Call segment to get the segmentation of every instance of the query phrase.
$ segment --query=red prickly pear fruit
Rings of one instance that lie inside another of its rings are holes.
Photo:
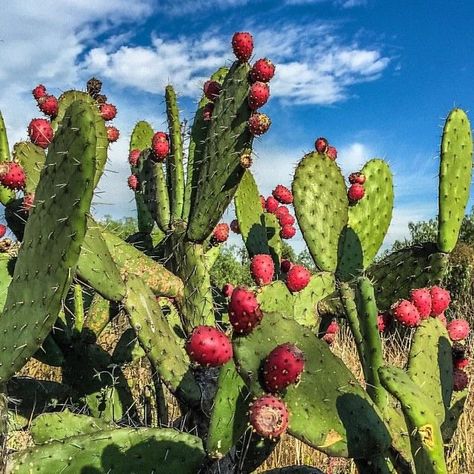
[[[112,126],[107,126],[106,128],[108,141],[111,143],[116,142],[118,139],[120,135],[120,133],[118,129],[116,127]]]
[[[326,334],[337,334],[339,331],[340,327],[337,321],[335,320],[331,321],[331,322],[326,330]]]
[[[460,341],[466,339],[469,334],[470,330],[469,324],[466,320],[462,319],[456,319],[447,324],[447,329],[449,336],[452,341]]]
[[[164,132],[158,131],[153,136],[152,141],[152,145],[156,143],[163,142],[169,142],[169,138],[168,134]]]
[[[292,268],[293,264],[290,260],[286,259],[282,259],[280,263],[280,268],[283,273],[286,273]]]
[[[284,205],[280,205],[274,212],[274,213],[277,218],[277,219],[281,219],[282,216],[290,214],[289,213],[289,208]]]
[[[261,82],[254,82],[250,88],[250,91],[248,97],[248,103],[251,110],[256,110],[266,104],[270,95],[270,89],[267,83]]]
[[[37,101],[41,98],[45,97],[47,94],[46,87],[42,84],[38,84],[32,91],[33,96]]]
[[[260,195],[260,201],[262,208],[262,210],[266,211],[266,200],[264,196],[262,195]]]
[[[130,175],[127,180],[129,188],[134,191],[135,191],[138,189],[139,183],[137,176],[133,175]]]
[[[233,219],[230,224],[230,228],[234,233],[239,234],[241,233],[239,224],[237,219]]]
[[[455,391],[459,391],[463,390],[468,386],[469,382],[469,378],[467,374],[464,370],[460,369],[454,369],[453,374],[453,390]]]
[[[349,183],[352,184],[359,184],[363,185],[365,183],[366,179],[365,175],[364,175],[360,172],[354,172],[356,173],[351,173],[349,176]]]
[[[271,395],[264,395],[256,400],[251,404],[249,412],[250,424],[258,435],[267,438],[277,438],[285,432],[288,426],[288,421],[289,415],[288,410],[284,402],[280,399]]]
[[[291,384],[297,383],[304,368],[305,361],[303,352],[295,345],[290,343],[284,343],[272,350],[265,360],[263,368],[263,378],[265,386],[269,392],[275,393],[284,389]]]
[[[258,302],[254,293],[250,290],[244,287],[236,287],[232,293],[228,308],[229,318],[231,324],[236,333],[247,334],[251,332],[255,326],[259,324],[263,316]]]
[[[26,176],[23,167],[19,164],[15,162],[11,161],[12,162],[5,162],[0,165],[0,184],[5,187],[12,190],[19,190],[24,189],[26,182]]]
[[[7,229],[7,228],[4,224],[0,224],[0,238],[3,238],[5,236]]]
[[[153,161],[159,162],[163,162],[169,154],[170,150],[170,146],[168,141],[156,141],[152,143],[152,157]]]
[[[248,121],[249,130],[251,134],[255,136],[259,136],[267,132],[271,125],[271,121],[269,117],[265,114],[261,113],[253,113],[250,117]]]
[[[140,157],[141,151],[138,149],[134,149],[130,151],[128,160],[130,165],[135,167],[138,165]]]
[[[214,109],[214,105],[211,101],[210,103],[206,104],[203,109],[203,113],[202,111],[204,121],[210,121],[212,117],[212,114]]]
[[[421,319],[426,319],[430,316],[432,308],[431,294],[429,288],[421,288],[419,289],[413,289],[410,294],[410,299],[413,304],[417,309],[420,315]]]
[[[33,208],[34,207],[35,193],[28,193],[24,195],[22,205],[22,209],[28,212],[30,212]]]
[[[196,363],[202,366],[210,366],[215,367],[220,366],[228,362],[233,356],[233,350],[232,345],[227,335],[215,327],[209,326],[197,326],[193,331],[189,337],[186,344],[186,350],[191,360]]]
[[[105,103],[100,105],[100,114],[104,121],[108,121],[112,120],[116,117],[117,111],[117,109],[115,105],[109,103]]]
[[[212,236],[214,241],[218,243],[222,243],[226,241],[228,239],[229,235],[229,225],[225,223],[218,223],[214,229],[213,234]]]
[[[33,119],[30,123],[28,129],[28,133],[31,141],[36,145],[44,149],[48,147],[52,140],[54,135],[53,130],[49,121],[45,119],[40,118],[38,119]]]
[[[213,101],[218,97],[220,93],[222,88],[220,83],[216,81],[210,80],[209,80],[204,83],[203,90],[205,97],[211,101]]]
[[[364,197],[365,193],[364,187],[360,184],[353,184],[349,187],[348,194],[348,198],[351,203],[355,203],[362,199]]]
[[[56,117],[58,112],[58,101],[56,97],[51,95],[47,95],[38,99],[38,106],[41,111],[46,115],[50,116],[52,118]]]
[[[311,278],[311,274],[309,270],[302,265],[295,265],[288,271],[286,279],[286,284],[288,288],[291,292],[298,292],[304,289],[309,283]]]
[[[280,231],[280,237],[284,239],[289,239],[293,238],[296,234],[296,229],[294,226],[290,225],[283,225]]]
[[[252,158],[251,153],[245,152],[240,157],[240,164],[243,168],[247,169],[251,167],[253,161]]]
[[[334,161],[337,159],[337,150],[336,148],[332,146],[328,146],[326,150],[326,153],[327,157]]]
[[[234,290],[234,286],[232,284],[228,283],[229,284],[225,284],[222,289],[222,293],[226,298],[230,298],[231,297]]]
[[[335,341],[336,337],[336,334],[332,333],[326,333],[322,338],[322,340],[326,342],[328,345],[332,345]]]
[[[438,315],[443,312],[447,309],[451,301],[451,299],[449,291],[438,286],[434,286],[430,288],[432,304],[431,315]]]
[[[390,312],[382,312],[384,313],[379,313],[377,317],[377,324],[379,332],[383,333],[387,332],[387,331],[391,324],[393,320],[393,318]]]
[[[410,301],[406,300],[401,300],[394,304],[391,308],[392,314],[396,320],[406,327],[415,327],[419,325],[421,317],[417,309]]]
[[[286,187],[280,184],[276,186],[276,187],[272,192],[273,197],[282,204],[292,204],[293,202],[293,195],[291,191]]]
[[[272,196],[269,196],[266,200],[265,204],[265,208],[267,212],[272,213],[276,213],[274,212],[278,209],[279,205],[278,201]]]
[[[327,139],[323,137],[320,137],[315,140],[315,148],[318,153],[326,153],[329,145]]]
[[[232,38],[232,45],[233,51],[235,55],[240,62],[245,62],[249,60],[252,54],[253,50],[253,38],[251,34],[247,32],[235,32]]]
[[[463,358],[459,359],[454,359],[453,361],[453,365],[454,369],[462,369],[466,368],[469,364],[469,360],[466,358]]]
[[[435,316],[438,320],[439,319],[444,326],[447,327],[447,319],[444,313],[444,312],[440,314]]]
[[[263,82],[269,82],[273,78],[275,71],[275,66],[268,58],[263,58],[256,61],[252,67],[250,74],[250,78],[253,83],[258,81]]]
[[[267,254],[259,254],[254,256],[251,260],[250,269],[252,277],[256,284],[260,286],[270,284],[273,279],[274,273],[274,265],[273,260],[271,256]]]
[[[284,214],[279,217],[279,223],[282,227],[287,226],[293,226],[294,222],[295,224],[295,219],[292,215],[288,213],[289,214]]]

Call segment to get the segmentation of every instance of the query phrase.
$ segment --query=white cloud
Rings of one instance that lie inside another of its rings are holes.
[[[245,5],[250,2],[247,0],[214,0],[212,3],[207,0],[182,0],[178,2],[175,0],[166,0],[161,2],[161,6],[166,14],[173,16],[180,16],[199,13],[197,12],[213,12],[217,9],[221,10],[229,8],[234,8]]]
[[[367,4],[367,0],[332,0],[332,5],[339,6],[343,8],[351,8],[359,6],[363,6]],[[303,5],[310,4],[327,3],[331,0],[285,0],[286,5]]]

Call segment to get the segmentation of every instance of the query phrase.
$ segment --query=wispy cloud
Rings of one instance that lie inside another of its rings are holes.
[[[338,6],[346,9],[355,7],[359,6],[363,6],[367,4],[367,0],[285,0],[285,5],[303,5],[323,3],[331,3],[335,6]]]
[[[199,12],[206,12],[211,13],[215,11],[216,9],[221,10],[238,7],[248,4],[250,0],[214,0],[212,3],[207,0],[182,0],[178,2],[175,0],[164,0],[160,6],[166,15],[175,16],[179,16],[188,15],[192,13],[195,14]],[[251,3],[256,3],[256,0],[255,0]]]

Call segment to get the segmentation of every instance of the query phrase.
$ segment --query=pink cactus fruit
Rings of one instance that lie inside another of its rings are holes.
[[[138,149],[134,149],[130,151],[128,159],[130,165],[135,167],[138,165],[140,157],[141,151]]]
[[[229,236],[229,225],[226,223],[218,223],[214,229],[212,236],[214,241],[218,243],[221,243],[226,242]]]
[[[235,332],[242,334],[247,334],[251,332],[255,326],[259,324],[263,316],[258,302],[254,293],[250,290],[244,287],[236,287],[232,293],[228,308],[229,320]]]
[[[283,215],[288,215],[290,211],[289,211],[288,207],[284,205],[281,205],[277,207],[277,208],[274,212],[275,216],[280,220]]]
[[[249,414],[249,420],[252,427],[259,436],[272,439],[277,438],[285,432],[288,426],[289,416],[288,410],[285,404],[281,399],[271,395],[264,395],[253,402],[250,407]]]
[[[232,284],[228,283],[222,287],[222,293],[226,298],[230,298],[231,297],[234,290],[234,286]]]
[[[438,286],[434,286],[430,289],[432,304],[432,315],[436,316],[445,311],[449,306],[451,299],[449,291]]]
[[[3,238],[5,235],[7,230],[7,226],[3,225],[5,224],[0,224],[0,238]]]
[[[251,110],[256,110],[266,104],[270,96],[270,89],[267,83],[263,82],[256,82],[251,85],[248,97],[248,103]]]
[[[206,121],[210,121],[212,117],[212,115],[214,108],[214,103],[210,102],[204,106],[202,114],[203,116],[203,120]]]
[[[262,113],[253,113],[250,117],[248,121],[248,125],[250,133],[255,136],[259,136],[267,132],[271,125],[271,121],[269,117]]]
[[[265,386],[269,392],[275,393],[284,389],[290,385],[297,383],[304,369],[305,360],[303,352],[295,345],[289,342],[280,345],[272,350],[265,360],[263,368],[263,378]]]
[[[211,101],[215,101],[217,97],[218,97],[220,93],[222,88],[220,83],[216,81],[212,80],[209,80],[204,83],[203,90],[204,94],[207,99]]]
[[[46,87],[42,84],[38,84],[32,91],[33,96],[37,101],[41,98],[46,96],[47,94]]]
[[[362,185],[366,182],[366,178],[365,175],[360,172],[354,172],[356,173],[351,173],[349,176],[349,183],[352,184],[358,184]]]
[[[109,103],[105,103],[100,105],[100,114],[104,121],[108,121],[112,120],[116,117],[117,111],[117,109],[115,105]]]
[[[193,331],[189,337],[186,344],[186,350],[192,361],[203,366],[210,366],[215,367],[220,366],[228,362],[233,356],[233,350],[231,342],[227,335],[215,327],[209,326],[197,326]]]
[[[327,151],[328,145],[328,141],[327,139],[323,137],[320,137],[315,140],[315,148],[318,153],[326,153]]]
[[[266,200],[264,196],[262,195],[260,195],[260,201],[262,208],[262,210],[266,211]]]
[[[277,200],[272,196],[269,196],[266,200],[265,205],[266,211],[270,213],[275,213],[278,208],[279,208],[279,204]]]
[[[322,340],[326,342],[328,345],[332,345],[335,342],[336,338],[336,334],[332,333],[327,333],[323,335]]]
[[[326,330],[326,334],[336,334],[339,332],[340,328],[339,323],[335,319],[331,321],[331,322],[327,328]]]
[[[291,226],[295,223],[295,219],[291,214],[287,213],[282,215],[278,219],[280,226]]]
[[[271,256],[267,254],[259,254],[252,257],[250,267],[251,274],[253,279],[257,285],[261,286],[270,284],[273,279],[274,273],[274,264],[273,260]]]
[[[12,190],[19,190],[24,189],[26,182],[26,175],[22,166],[14,161],[0,163],[0,184],[5,187]]]
[[[239,234],[241,233],[239,224],[237,219],[233,219],[230,224],[230,227],[231,231],[237,234]]]
[[[377,319],[377,324],[379,332],[383,333],[387,332],[393,320],[393,315],[389,312],[383,312],[378,314]]]
[[[52,118],[56,117],[58,112],[58,101],[56,97],[52,95],[47,95],[38,99],[38,106],[41,111],[46,115],[50,116]]]
[[[111,143],[115,142],[119,139],[120,133],[118,129],[116,127],[112,126],[107,126],[106,128],[108,141]]]
[[[326,154],[331,160],[335,161],[337,158],[337,149],[333,146],[328,146],[326,150]]]
[[[470,361],[466,358],[463,358],[459,359],[454,359],[453,361],[453,365],[454,369],[464,369],[468,366],[469,362]]]
[[[469,334],[470,330],[469,324],[466,320],[462,319],[455,319],[447,324],[447,329],[449,336],[452,341],[458,341],[466,339]]]
[[[421,288],[417,289],[413,289],[410,294],[410,300],[417,309],[419,313],[422,320],[427,319],[430,315],[432,310],[431,291],[427,288]]]
[[[400,300],[391,307],[392,314],[397,321],[401,324],[407,327],[415,327],[419,325],[421,318],[419,313],[417,309],[410,301],[406,300]]]
[[[453,371],[453,390],[455,391],[459,391],[463,390],[468,386],[469,382],[469,378],[467,374],[464,370],[455,368]]]
[[[242,62],[247,62],[250,58],[252,54],[253,50],[253,38],[251,34],[247,32],[236,32],[233,36],[232,41],[232,45],[233,51],[238,60]]]
[[[291,269],[288,271],[286,279],[286,284],[288,288],[291,292],[298,292],[304,289],[309,283],[311,278],[311,274],[307,268],[302,265],[293,265]]]
[[[293,264],[290,260],[286,259],[282,259],[280,263],[280,269],[283,273],[287,273],[291,268],[293,265]]]
[[[273,78],[275,71],[275,66],[268,58],[263,58],[256,61],[252,67],[250,73],[250,77],[251,81],[255,82],[259,81],[264,82],[269,82]]]
[[[48,147],[51,142],[53,138],[53,130],[50,122],[46,119],[38,118],[40,119],[33,119],[30,123],[28,129],[28,133],[31,141],[36,145],[44,149]]]
[[[360,184],[355,183],[351,185],[348,190],[348,198],[351,203],[356,203],[361,200],[364,196],[365,195],[365,191],[364,187]]]
[[[138,189],[139,185],[139,181],[136,175],[130,175],[127,180],[128,185],[131,190],[135,191]]]
[[[291,191],[286,187],[280,184],[275,187],[275,188],[272,192],[273,197],[280,203],[283,204],[292,204],[293,202],[293,195]]]
[[[293,238],[296,234],[296,229],[294,226],[290,225],[283,225],[280,231],[280,234],[281,238],[285,239],[289,239]]]

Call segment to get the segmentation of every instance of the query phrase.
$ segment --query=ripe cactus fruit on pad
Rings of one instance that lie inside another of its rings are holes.
[[[469,196],[472,172],[472,159],[473,145],[471,133],[471,127],[468,117],[462,109],[453,109],[448,116],[443,130],[440,154],[439,189],[439,213],[438,246],[442,252],[449,252],[453,250],[457,241]]]
[[[306,155],[300,162],[295,172],[292,188],[295,211],[304,239],[313,258],[319,269],[325,271],[335,271],[337,266],[339,241],[348,218],[348,203],[344,178],[337,164],[324,155],[314,152]]]
[[[20,474],[31,473],[31,466],[35,466],[35,472],[42,474],[49,474],[55,472],[113,472],[119,474],[153,472],[157,474],[168,474],[172,472],[187,474],[193,474],[198,471],[205,455],[200,438],[171,429],[157,428],[118,428],[68,438],[25,450],[14,455],[8,460],[7,472],[14,472]]]
[[[251,425],[258,435],[267,438],[277,438],[287,430],[289,414],[284,402],[280,399],[272,395],[265,395],[252,402],[249,412],[250,423]]]
[[[310,330],[301,326],[290,317],[275,313],[265,314],[261,323],[247,336],[234,337],[234,354],[239,372],[255,396],[263,395],[262,370],[265,359],[274,348],[289,341],[297,346],[305,355],[305,368],[298,385],[289,386],[281,396],[291,414],[288,431],[292,435],[310,445],[332,456],[371,456],[388,448],[389,436],[376,409],[368,396],[339,358],[332,354],[325,342],[318,339]]]
[[[50,147],[47,160],[36,193],[36,205],[32,211],[25,227],[23,242],[15,268],[13,281],[10,285],[3,313],[0,319],[0,346],[2,350],[2,364],[0,368],[0,382],[4,382],[25,364],[30,356],[34,354],[51,329],[57,317],[72,277],[71,269],[76,265],[86,230],[86,216],[89,211],[92,197],[95,168],[96,132],[93,109],[86,103],[78,101],[72,104]]]
[[[265,360],[263,371],[263,376],[265,387],[272,393],[278,392],[283,390],[289,385],[297,382],[304,368],[304,354],[296,345],[289,343],[285,343],[272,350]]]
[[[214,327],[210,326],[197,326],[188,339],[186,346],[186,350],[192,361],[204,366],[220,366],[226,363],[231,359],[233,354],[232,350],[232,346],[226,334]]]
[[[379,159],[373,159],[366,164],[360,172],[367,178],[364,187],[365,193],[364,198],[357,202],[356,206],[350,206],[348,210],[348,222],[341,239],[340,254],[340,260],[338,268],[338,272],[343,279],[349,278],[359,271],[367,268],[372,262],[382,244],[391,221],[394,197],[391,171],[386,163]]]

